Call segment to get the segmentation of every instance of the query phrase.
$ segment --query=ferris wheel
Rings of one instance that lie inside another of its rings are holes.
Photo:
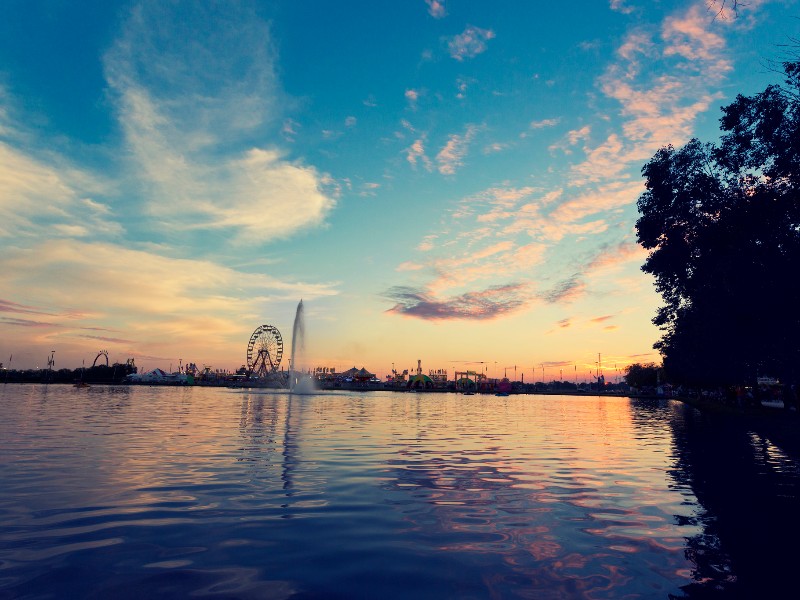
[[[281,335],[278,329],[271,325],[260,325],[253,333],[250,338],[247,350],[247,367],[250,374],[255,374],[260,377],[272,372],[277,371],[281,361],[283,352],[283,343]]]

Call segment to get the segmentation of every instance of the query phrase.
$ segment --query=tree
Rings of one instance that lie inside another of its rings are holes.
[[[732,104],[722,109],[721,128],[724,133],[719,144],[702,143],[695,138],[679,150],[669,146],[661,149],[642,169],[647,188],[638,201],[640,216],[636,225],[639,244],[651,252],[641,270],[654,275],[656,288],[664,300],[653,321],[664,333],[654,347],[661,352],[665,371],[670,380],[693,385],[743,384],[764,373],[795,383],[800,375],[800,61],[784,63],[785,86],[770,86],[753,97],[738,96]]]
[[[640,389],[644,387],[654,387],[658,385],[659,381],[659,373],[660,367],[653,363],[642,364],[640,363],[633,363],[626,368],[625,381],[631,387]]]

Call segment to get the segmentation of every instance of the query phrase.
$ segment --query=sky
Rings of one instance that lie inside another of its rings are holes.
[[[341,369],[364,366],[382,377],[393,369],[481,370],[492,378],[588,380],[600,361],[608,380],[632,362],[660,361],[652,346],[660,334],[651,321],[660,302],[651,277],[639,270],[647,254],[635,242],[636,200],[645,188],[640,169],[662,145],[718,139],[720,107],[781,80],[770,67],[799,28],[797,0],[750,0],[735,13],[707,0],[604,0],[564,3],[457,0],[319,0],[216,2],[5,0],[0,39],[0,361],[13,368],[45,367],[53,350],[56,368],[78,368],[106,350],[111,361],[176,370],[180,363],[234,370],[245,362],[249,336],[263,323],[281,331],[287,360],[297,304],[303,299],[306,325],[305,366]]]

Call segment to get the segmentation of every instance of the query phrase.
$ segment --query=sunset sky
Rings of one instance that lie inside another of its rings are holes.
[[[643,189],[640,167],[663,145],[717,139],[720,107],[781,80],[769,67],[800,26],[798,1],[749,0],[736,17],[705,1],[599,0],[588,2],[306,0],[220,3],[6,0],[0,30],[0,361],[15,368],[43,367],[53,349],[57,368],[76,368],[106,349],[112,362],[134,358],[139,368],[177,368],[179,361],[235,370],[244,362],[248,338],[261,323],[279,327],[288,353],[296,305],[303,298],[306,314],[308,366],[365,367],[382,376],[393,368],[466,369],[537,378],[587,379],[600,352],[607,375],[631,362],[659,361],[651,346],[659,336],[651,321],[659,301],[650,277],[639,271],[646,254],[635,243],[636,200]]]

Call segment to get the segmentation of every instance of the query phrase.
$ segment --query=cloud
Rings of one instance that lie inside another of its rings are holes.
[[[553,144],[548,148],[551,152],[559,149],[568,154],[572,152],[571,148],[580,142],[587,139],[591,133],[591,125],[586,125],[580,128],[568,131],[560,141]]]
[[[479,127],[472,125],[468,125],[464,134],[460,135],[453,134],[449,138],[447,143],[439,152],[436,157],[439,173],[446,175],[452,175],[459,167],[463,166],[463,160],[467,153],[469,145],[479,130]]]
[[[630,33],[617,50],[619,61],[611,64],[599,81],[600,89],[606,97],[617,102],[623,122],[622,131],[612,132],[598,146],[586,148],[586,160],[572,167],[572,185],[581,185],[621,176],[632,164],[639,164],[651,157],[657,149],[667,144],[678,145],[690,139],[698,115],[708,110],[721,95],[717,90],[725,76],[732,68],[721,36],[709,30],[711,20],[698,4],[664,20],[659,33],[660,43],[653,42],[653,33],[638,29]]]
[[[572,302],[586,292],[586,285],[580,278],[579,274],[575,274],[560,282],[548,291],[540,293],[539,297],[549,304],[563,304]]]
[[[549,218],[553,220],[558,224],[572,224],[587,217],[635,203],[638,197],[644,190],[644,183],[639,181],[631,182],[614,182],[565,200],[549,213]]]
[[[698,115],[712,106],[730,65],[723,38],[709,29],[712,19],[696,4],[688,9],[675,12],[655,26],[634,25],[619,42],[610,62],[595,83],[602,95],[590,98],[595,115],[586,115],[549,148],[577,158],[563,171],[532,172],[529,179],[499,182],[457,200],[417,251],[426,253],[401,263],[412,283],[396,301],[392,314],[422,313],[423,318],[437,318],[441,314],[459,314],[459,308],[471,293],[489,289],[497,282],[510,282],[524,286],[525,292],[514,296],[525,306],[541,303],[560,305],[586,301],[590,297],[629,294],[635,281],[639,295],[645,283],[635,265],[645,258],[631,234],[631,215],[635,214],[635,203],[644,188],[637,170],[663,143],[679,143],[693,134]],[[474,129],[450,136],[433,161],[441,174],[452,175],[467,163],[469,147],[479,130]],[[562,126],[562,121],[555,117],[530,121],[522,138],[542,129]],[[425,155],[421,142],[407,158],[415,165]],[[629,12],[629,3],[617,2],[611,7],[619,12]],[[503,146],[487,145],[483,152],[499,151]],[[453,53],[458,60],[466,60],[468,54]],[[568,319],[559,329],[575,323]],[[595,332],[605,325],[594,324]]]
[[[445,4],[444,0],[424,0],[428,6],[428,11],[431,16],[438,19],[442,18],[446,15]]]
[[[37,307],[21,304],[6,300],[0,299],[0,312],[4,312],[28,314],[50,315],[52,314]]]
[[[602,323],[610,319],[614,318],[614,315],[605,315],[603,316],[597,317],[590,319],[590,322],[595,323]]]
[[[436,234],[432,234],[424,237],[416,249],[422,252],[428,252],[434,248],[434,242],[438,236]]]
[[[132,9],[122,36],[104,58],[105,72],[129,151],[131,176],[142,182],[141,190],[149,214],[166,230],[231,228],[234,240],[250,242],[266,238],[277,239],[322,223],[335,204],[322,185],[325,175],[298,160],[287,160],[281,149],[250,147],[247,141],[268,129],[277,112],[278,86],[272,61],[269,28],[253,12],[243,8],[221,11],[207,5],[196,5],[187,13],[171,3],[146,2]],[[290,140],[297,129],[293,121],[283,121],[282,134]]]
[[[419,90],[410,89],[406,89],[404,95],[409,102],[413,107],[419,98],[420,94]]]
[[[632,262],[642,264],[648,255],[648,251],[644,249],[638,244],[631,240],[626,239],[616,244],[610,245],[602,246],[597,254],[587,265],[586,269],[591,272],[614,268],[625,263]]]
[[[0,324],[16,327],[20,327],[42,329],[51,329],[54,327],[60,327],[60,325],[55,325],[49,322],[41,321],[36,321],[25,319],[2,317],[0,317]]]
[[[0,238],[14,238],[15,243],[25,243],[40,236],[55,235],[84,237],[90,230],[96,238],[120,236],[125,229],[115,220],[112,208],[107,204],[91,199],[97,195],[105,195],[113,192],[113,185],[102,177],[74,165],[68,160],[52,150],[35,150],[38,141],[33,132],[27,132],[16,126],[9,126],[14,132],[7,141],[0,141]]]
[[[440,300],[414,288],[401,286],[390,289],[386,294],[389,299],[396,302],[395,306],[387,311],[388,313],[428,320],[452,320],[456,319],[481,320],[489,320],[504,316],[521,308],[526,304],[525,293],[526,286],[519,284],[511,284],[492,287],[480,291],[470,292]]]
[[[297,122],[290,118],[284,120],[281,130],[281,133],[287,141],[293,142],[300,126]]]
[[[455,36],[449,40],[448,47],[451,57],[462,62],[465,58],[472,58],[486,51],[487,47],[486,42],[495,37],[494,31],[479,28],[469,25],[462,33]]]
[[[633,12],[634,8],[627,6],[627,0],[610,0],[610,9],[625,14],[629,14]]]
[[[373,182],[365,182],[359,187],[362,187],[358,195],[362,197],[375,196],[377,191],[381,186],[381,184]]]
[[[707,29],[709,22],[697,5],[684,14],[667,18],[663,26],[662,37],[666,44],[664,51],[665,56],[679,55],[689,61],[698,60],[703,61],[706,65],[716,69],[722,69],[722,74],[730,69],[729,61],[725,57],[720,55],[726,45],[723,38]],[[720,72],[716,71],[711,74],[716,77],[720,75]]]
[[[130,340],[122,338],[104,336],[84,335],[75,336],[86,339],[96,340],[108,343],[117,344],[128,345],[128,346],[136,344],[135,340]]]
[[[483,152],[485,155],[497,153],[506,150],[511,147],[509,143],[494,142],[483,147]]]
[[[552,127],[556,125],[560,122],[560,118],[551,118],[547,119],[530,121],[529,128],[533,130]]]
[[[398,265],[395,270],[399,272],[408,271],[417,271],[423,269],[424,267],[423,265],[409,261],[407,261]]]
[[[0,282],[0,298],[12,298],[23,290],[26,297],[37,298],[37,307],[14,300],[3,300],[0,306],[6,312],[36,314],[35,322],[3,320],[8,326],[33,327],[42,332],[39,338],[24,339],[4,331],[7,342],[30,346],[48,340],[60,340],[66,343],[79,336],[86,337],[86,331],[124,331],[128,345],[115,351],[137,353],[161,351],[212,353],[216,356],[235,354],[252,325],[261,322],[265,308],[279,302],[296,302],[296,298],[313,299],[337,294],[334,284],[286,282],[261,274],[239,271],[204,260],[178,259],[148,251],[130,249],[106,242],[87,242],[70,239],[50,239],[28,249],[7,249],[4,258],[4,276]]]
[[[416,166],[418,161],[421,161],[425,169],[432,172],[433,166],[432,161],[426,156],[424,146],[425,142],[425,138],[419,138],[413,142],[413,143],[410,147],[406,149],[406,159],[412,166]]]

